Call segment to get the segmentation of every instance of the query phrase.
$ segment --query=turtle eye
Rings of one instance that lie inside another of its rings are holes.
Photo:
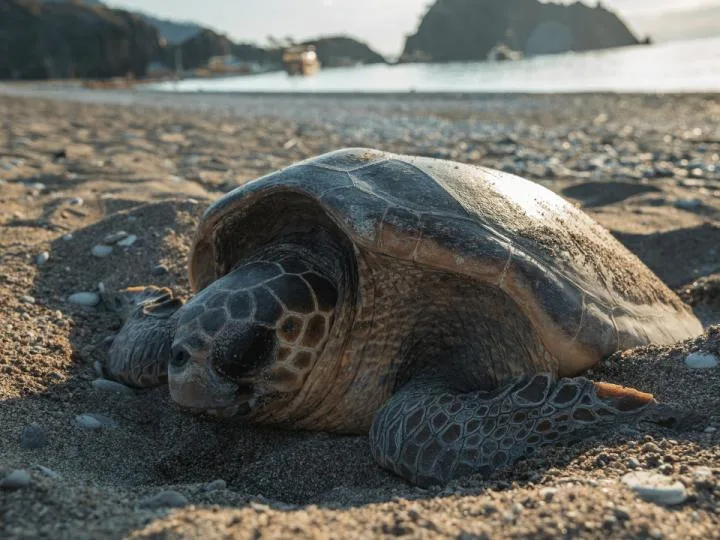
[[[230,340],[217,340],[217,344],[223,345],[217,348],[213,351],[214,360],[213,365],[220,374],[233,379],[238,379],[254,375],[255,371],[273,360],[276,347],[275,331],[265,326],[259,325],[252,325],[244,331],[236,333],[235,338]]]
[[[175,368],[181,368],[185,366],[188,362],[190,358],[190,353],[183,348],[178,348],[173,354],[170,363],[171,366]]]

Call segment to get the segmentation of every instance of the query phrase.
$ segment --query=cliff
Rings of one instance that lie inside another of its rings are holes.
[[[144,76],[151,60],[161,55],[163,46],[157,29],[130,12],[76,3],[53,3],[43,4],[27,0],[0,0],[0,79],[39,79],[76,77],[85,78],[107,78],[127,75]]]
[[[583,51],[639,44],[638,40],[616,14],[606,9],[600,4],[595,8],[579,2],[572,4],[541,3],[537,0],[437,0],[424,16],[416,33],[407,39],[401,60],[423,59],[437,62],[485,60],[489,51],[497,44],[502,43],[522,52],[527,56],[575,51]]]

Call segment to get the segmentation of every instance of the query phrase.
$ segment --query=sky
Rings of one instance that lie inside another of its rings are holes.
[[[279,37],[291,36],[296,39],[312,38],[321,35],[347,34],[364,41],[380,52],[389,55],[398,55],[403,47],[405,36],[414,32],[422,14],[435,0],[109,0],[105,3],[115,7],[140,11],[165,18],[193,21],[227,35],[236,41],[253,42],[264,46],[268,35]],[[643,23],[667,11],[697,7],[720,6],[720,0],[603,0],[603,4],[621,14],[640,36],[648,32]]]

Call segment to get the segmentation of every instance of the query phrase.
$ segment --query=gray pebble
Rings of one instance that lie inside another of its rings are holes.
[[[36,262],[38,266],[42,266],[44,264],[49,260],[50,256],[49,252],[45,251],[37,255],[36,260]]]
[[[700,208],[702,205],[702,201],[698,199],[679,199],[674,202],[674,206],[679,209],[688,210],[694,210]]]
[[[103,241],[106,244],[115,244],[122,240],[128,236],[127,232],[121,230],[110,234],[105,237]]]
[[[133,395],[134,393],[133,389],[120,383],[102,378],[99,378],[92,381],[91,384],[94,389],[100,391],[128,395]]]
[[[154,276],[158,276],[167,274],[169,271],[167,267],[166,266],[162,264],[158,264],[151,269],[151,274]]]
[[[96,360],[93,364],[94,371],[98,378],[104,378],[104,372],[101,361]]]
[[[63,234],[62,238],[64,241],[68,241],[72,239],[73,237],[74,236],[70,233],[68,233],[64,235]]]
[[[93,247],[91,251],[92,255],[98,258],[103,258],[108,256],[112,253],[113,249],[112,247],[106,245],[100,244]]]
[[[30,483],[30,477],[26,470],[21,469],[13,471],[0,481],[0,488],[10,490],[15,490],[28,487]]]
[[[95,306],[100,303],[100,296],[93,292],[79,292],[73,294],[69,297],[69,301],[74,304],[88,306]]]
[[[84,200],[80,197],[74,197],[68,200],[69,204],[73,206],[82,206],[84,202]]]
[[[27,295],[21,295],[19,298],[22,302],[31,304],[35,304],[36,300],[33,296]]]
[[[42,426],[36,423],[33,423],[28,425],[24,428],[20,438],[20,445],[22,449],[31,450],[38,449],[44,447],[47,443],[47,436]]]
[[[44,476],[55,479],[60,477],[60,474],[53,470],[49,468],[45,467],[41,465],[34,465],[33,467],[43,474]]]
[[[76,424],[80,427],[91,430],[97,430],[105,428],[111,429],[117,427],[117,423],[113,420],[103,415],[91,413],[85,413],[87,414],[76,415],[75,420]]]
[[[683,503],[687,498],[687,493],[683,484],[678,481],[673,481],[672,478],[660,474],[644,471],[639,471],[626,474],[622,477],[622,482],[635,492],[644,500],[658,504],[669,506]]]
[[[205,486],[205,491],[211,492],[210,491],[222,490],[226,489],[227,485],[225,480],[221,479],[218,479],[214,481],[209,483]]]
[[[685,360],[685,364],[688,368],[695,369],[707,369],[717,367],[719,363],[718,358],[713,354],[697,352],[693,352],[688,355]]]
[[[141,507],[153,509],[155,508],[172,507],[183,507],[189,503],[188,499],[182,494],[173,490],[167,490],[161,492],[154,496],[144,500],[140,504]]]
[[[137,236],[131,234],[126,237],[118,242],[117,243],[118,246],[123,247],[129,247],[133,245],[137,240]]]

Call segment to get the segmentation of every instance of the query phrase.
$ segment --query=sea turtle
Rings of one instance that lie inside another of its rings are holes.
[[[136,287],[112,295],[112,305],[125,315],[125,323],[110,349],[106,369],[111,378],[142,388],[168,383],[172,399],[185,409],[240,416],[248,421],[302,429],[369,434],[371,452],[380,465],[419,485],[427,485],[507,465],[543,445],[561,443],[642,419],[660,420],[670,413],[649,394],[576,376],[612,352],[649,343],[666,344],[700,334],[703,328],[687,306],[630,252],[583,212],[538,184],[487,168],[422,157],[403,156],[367,149],[344,149],[310,159],[241,186],[212,204],[202,216],[189,260],[189,280],[195,296],[184,305],[167,289]]]

